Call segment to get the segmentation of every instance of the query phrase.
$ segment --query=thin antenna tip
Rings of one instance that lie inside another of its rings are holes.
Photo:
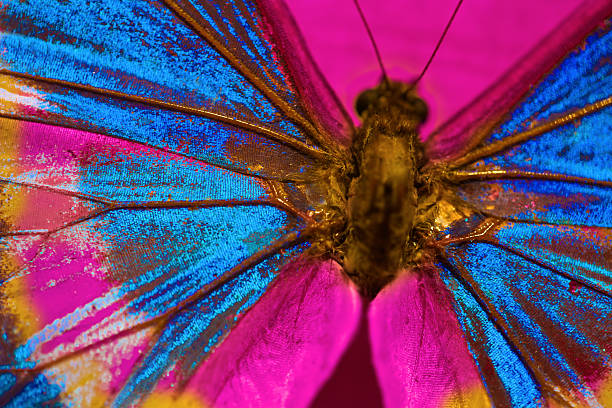
[[[442,34],[439,39],[429,59],[421,72],[417,78],[412,84],[411,89],[415,88],[427,71],[439,49],[445,37],[449,30],[451,25],[455,18],[464,0],[459,0],[449,20],[444,29]]]
[[[360,5],[358,0],[354,0],[354,3],[357,9],[361,19],[366,29],[368,36],[373,47],[376,55],[377,60],[383,76],[383,80],[388,86],[389,82],[388,76],[386,71],[377,45],[375,41],[371,30]]]

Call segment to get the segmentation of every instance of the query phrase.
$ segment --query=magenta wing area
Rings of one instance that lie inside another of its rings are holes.
[[[436,269],[428,269],[408,271],[383,290],[370,305],[369,316],[374,362],[386,407],[439,407],[486,406],[488,398],[475,363],[469,352],[462,330],[452,309],[452,300]]]

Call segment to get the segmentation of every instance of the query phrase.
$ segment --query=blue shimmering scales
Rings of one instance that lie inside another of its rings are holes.
[[[192,161],[162,158],[149,152],[136,156],[127,153],[99,165],[82,167],[78,191],[95,197],[127,203],[170,200],[180,202],[188,202],[210,200],[254,200],[267,198],[266,192],[258,179],[210,165],[201,165]]]
[[[217,289],[204,298],[178,313],[171,319],[152,348],[130,378],[114,402],[114,406],[124,406],[138,400],[154,386],[160,378],[180,360],[183,377],[188,378],[197,368],[199,363],[206,359],[208,354],[225,336],[237,321],[240,316],[261,297],[278,272],[272,265],[280,260],[300,253],[304,249],[299,247],[284,254],[278,254],[253,268],[233,281]],[[189,353],[190,350],[201,350],[201,353]]]
[[[31,88],[17,85],[17,89],[9,98],[19,100],[26,108],[20,116],[26,119],[38,119],[36,112],[41,105],[46,106],[44,111],[95,126],[94,131],[100,129],[119,137],[200,159],[205,162],[230,168],[249,170],[254,167],[232,158],[232,153],[228,147],[230,141],[247,146],[270,145],[270,140],[217,121],[166,110],[152,109],[141,106],[109,99],[91,98],[75,91],[69,91],[58,93],[42,93],[38,90],[33,94]],[[0,106],[0,112],[12,113],[13,106],[4,107]],[[290,165],[298,167],[308,163],[297,163]],[[18,94],[33,95],[25,98],[18,96]],[[28,107],[32,108],[29,112]]]
[[[499,379],[503,384],[513,406],[520,407],[533,406],[541,397],[538,387],[519,357],[512,347],[492,323],[485,312],[480,306],[475,298],[466,289],[447,269],[440,265],[441,277],[445,283],[451,290],[455,304],[455,311],[458,315],[459,321],[463,329],[468,335],[468,348],[474,356],[477,365],[480,365],[478,349],[474,345],[482,346],[486,353],[485,359],[489,359],[496,370]],[[485,386],[491,386],[485,382]]]
[[[264,206],[239,206],[194,209],[185,208],[139,211],[127,210],[118,210],[74,226],[63,234],[96,234],[99,245],[107,245],[105,259],[91,259],[93,269],[99,261],[109,264],[108,278],[117,281],[115,287],[76,310],[55,321],[44,329],[32,336],[14,351],[14,366],[27,365],[34,350],[58,334],[75,327],[88,318],[92,310],[100,310],[120,305],[114,314],[126,317],[133,315],[129,320],[133,324],[141,323],[164,314],[243,261],[291,230],[290,220],[286,213],[274,207]],[[47,268],[70,267],[69,263],[56,265],[48,263]]]
[[[60,386],[56,384],[49,383],[45,375],[39,374],[20,391],[4,408],[20,408],[27,407],[44,406],[43,404],[58,397],[63,389]]]
[[[602,143],[602,138],[612,137],[612,106],[600,111],[587,116],[578,121],[556,129],[522,144],[501,155],[488,158],[484,160],[485,164],[505,168],[522,169],[528,171],[549,172],[606,181],[612,181],[612,168],[610,164],[612,157],[612,143]],[[607,92],[612,93],[612,82]]]
[[[569,277],[588,282],[606,292],[612,293],[612,271],[601,266],[605,258],[605,249],[608,244],[605,236],[599,237],[589,228],[580,229],[575,227],[519,223],[511,223],[507,227],[500,229],[496,236],[500,243],[516,250],[520,253],[554,266],[554,268]],[[574,254],[568,254],[568,248],[580,248],[580,252],[585,255],[578,259]],[[563,243],[563,248],[559,249],[559,243]]]
[[[92,2],[84,0],[61,1],[51,0],[33,0],[26,3],[14,0],[4,4],[6,14],[12,14],[15,21],[21,21],[16,32],[21,34],[4,33],[0,42],[3,48],[3,60],[0,64],[11,70],[74,82],[170,102],[186,102],[197,107],[215,105],[238,116],[245,112],[253,114],[260,123],[277,126],[284,133],[303,140],[301,132],[288,120],[278,121],[279,111],[222,57],[185,25],[181,24],[168,8],[162,5],[158,7],[147,2],[131,0]]]
[[[501,188],[506,195],[513,201],[517,197],[527,197],[515,200],[520,204],[513,207],[512,219],[528,221],[537,220],[548,223],[556,224],[594,226],[603,227],[612,227],[612,189],[605,187],[563,182],[542,180],[500,180],[492,182],[485,182],[479,183]],[[481,204],[478,200],[472,200],[471,196],[463,191],[459,190],[459,195],[479,208]]]
[[[494,140],[525,129],[531,122],[549,118],[552,114],[570,111],[609,97],[612,86],[612,64],[606,63],[612,55],[612,29],[603,34],[597,33],[592,35],[587,39],[584,47],[580,47],[561,62],[531,93],[512,114],[511,119],[501,125],[497,132],[492,135],[489,140]]]
[[[568,290],[570,280],[559,274],[497,247],[482,243],[465,245],[453,252],[459,256],[463,265],[485,298],[483,302],[492,304],[507,328],[508,336],[521,339],[522,359],[542,376],[551,377],[546,380],[554,386],[581,393],[588,399],[593,397],[591,391],[585,387],[581,370],[588,364],[602,365],[607,359],[605,329],[612,316],[612,308],[607,295],[585,288],[575,295]],[[567,353],[569,346],[575,355],[580,355],[580,362]]]
[[[168,242],[163,251],[152,251],[150,258],[141,258],[139,266],[146,272],[122,285],[121,289],[125,294],[129,294],[147,285],[154,284],[151,289],[134,300],[130,306],[139,313],[144,312],[156,315],[175,305],[238,264],[261,248],[282,237],[288,222],[286,213],[273,207],[261,206],[248,206],[244,207],[216,207],[197,210],[184,209],[140,212],[118,211],[115,218],[101,234],[108,235],[115,248],[120,251],[136,244],[140,246],[145,245],[152,231],[162,231],[158,238]],[[132,233],[127,236],[121,236],[121,231],[125,231],[128,225]]]

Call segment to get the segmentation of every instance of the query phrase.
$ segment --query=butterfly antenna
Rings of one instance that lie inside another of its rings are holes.
[[[417,78],[412,84],[411,89],[414,89],[418,83],[422,78],[425,74],[433,60],[443,41],[449,29],[463,2],[463,0],[459,0],[456,6],[452,15],[449,20],[432,53],[428,61],[423,69]]]
[[[365,27],[370,40],[375,52],[381,71],[383,76],[383,80],[388,87],[389,85],[389,81],[379,50],[375,41],[369,25],[366,19],[362,9],[358,1],[359,0],[354,0],[354,3],[358,11],[362,21]]]

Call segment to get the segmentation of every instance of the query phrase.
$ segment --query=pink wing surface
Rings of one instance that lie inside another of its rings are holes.
[[[476,365],[470,354],[462,331],[456,317],[452,312],[452,299],[443,283],[438,276],[438,271],[432,268],[407,271],[381,292],[372,302],[369,309],[370,333],[374,361],[385,404],[389,407],[471,407],[488,406],[488,398]]]

